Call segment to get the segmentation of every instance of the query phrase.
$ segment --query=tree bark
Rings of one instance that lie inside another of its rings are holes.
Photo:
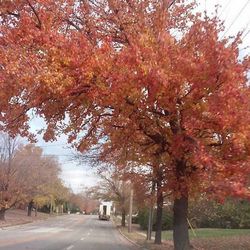
[[[189,250],[190,248],[189,236],[188,231],[188,223],[187,219],[188,211],[188,197],[183,195],[182,194],[181,198],[177,199],[174,200],[174,209],[173,207],[174,213],[173,231],[174,245],[174,249],[177,250]]]
[[[0,211],[0,221],[4,221],[5,219],[5,213],[6,209],[5,208],[1,208]]]
[[[161,188],[157,182],[157,203],[156,220],[156,227],[155,240],[155,244],[160,244],[162,243],[162,239],[161,235],[162,231],[162,220],[163,202],[163,194]]]
[[[122,215],[121,226],[124,227],[126,226],[126,214],[125,209],[122,209]]]

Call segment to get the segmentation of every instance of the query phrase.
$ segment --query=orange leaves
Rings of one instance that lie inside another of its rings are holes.
[[[69,136],[69,142],[79,145],[78,149],[83,152],[98,144],[102,160],[126,165],[131,162],[138,164],[153,164],[157,160],[159,166],[166,171],[166,189],[174,190],[179,181],[175,174],[177,160],[184,160],[185,169],[182,179],[191,187],[193,181],[204,190],[214,181],[213,187],[224,179],[235,182],[244,177],[245,171],[240,166],[245,162],[249,162],[249,138],[250,130],[249,89],[247,74],[249,67],[249,56],[239,62],[238,37],[231,43],[227,39],[219,40],[219,33],[223,28],[218,18],[207,18],[203,20],[199,14],[194,14],[194,5],[179,1],[166,11],[159,1],[96,1],[95,5],[89,0],[76,6],[73,1],[56,1],[41,0],[34,10],[26,5],[11,6],[7,5],[3,8],[20,13],[20,17],[14,18],[13,25],[5,22],[0,28],[0,53],[3,62],[0,68],[0,85],[3,90],[0,94],[1,115],[0,121],[15,133],[22,127],[23,132],[27,131],[27,111],[33,109],[46,120],[48,128],[45,136],[48,140],[55,139],[58,134],[65,133]],[[18,105],[10,101],[14,96],[19,98]],[[41,29],[37,28],[38,17],[41,23]],[[12,128],[11,121],[16,121]]]
[[[23,146],[18,143],[18,139],[1,133],[0,138],[2,147],[0,149],[0,187],[1,191],[0,202],[0,207],[5,206],[7,209],[19,203],[24,203],[38,195],[48,196],[47,189],[55,182],[60,182],[59,177],[60,169],[58,163],[55,158],[43,156],[42,149],[31,144]]]

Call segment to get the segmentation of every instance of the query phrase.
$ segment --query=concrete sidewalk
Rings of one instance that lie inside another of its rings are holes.
[[[132,232],[130,233],[128,232],[128,228],[126,227],[121,227],[121,221],[119,217],[113,217],[112,219],[114,224],[115,224],[122,235],[129,240],[142,249],[159,250],[172,250],[174,249],[173,245],[171,241],[162,241],[162,244],[160,245],[155,245],[154,242],[154,231],[153,234],[152,238],[149,242],[145,239],[147,238],[146,231],[142,230],[138,224],[132,224]]]

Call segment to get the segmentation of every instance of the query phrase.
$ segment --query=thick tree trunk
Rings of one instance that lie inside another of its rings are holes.
[[[161,243],[162,225],[162,220],[163,202],[163,194],[161,189],[158,184],[157,187],[157,203],[156,220],[156,227],[155,240],[155,244],[161,244],[162,242]]]
[[[122,215],[121,226],[124,227],[126,226],[126,214],[125,209],[122,209]]]
[[[33,205],[34,204],[33,200],[31,200],[28,205],[28,210],[27,215],[30,216],[31,216]]]
[[[1,208],[0,211],[0,221],[6,220],[5,219],[5,213],[6,209],[5,208]]]
[[[177,250],[189,250],[190,248],[189,236],[188,231],[188,223],[187,219],[188,211],[188,197],[187,197],[183,195],[181,198],[177,199],[174,200],[174,209],[173,207],[174,213],[174,223],[173,227],[174,249]]]

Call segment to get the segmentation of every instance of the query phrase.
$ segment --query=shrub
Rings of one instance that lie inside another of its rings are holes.
[[[163,209],[162,220],[162,230],[167,230],[172,229],[173,219],[172,213],[169,208],[165,208]],[[148,216],[149,212],[147,208],[143,208],[145,209],[141,209],[138,214],[138,223],[143,230],[147,230],[148,222]],[[156,210],[154,210],[153,215],[153,230],[155,230],[156,218]]]
[[[189,211],[189,217],[192,223],[195,227],[208,228],[235,228],[233,229],[242,228],[250,228],[250,205],[249,201],[245,200],[239,200],[229,199],[224,202],[224,204],[221,204],[214,201],[209,201],[204,199],[192,204],[191,205]]]

